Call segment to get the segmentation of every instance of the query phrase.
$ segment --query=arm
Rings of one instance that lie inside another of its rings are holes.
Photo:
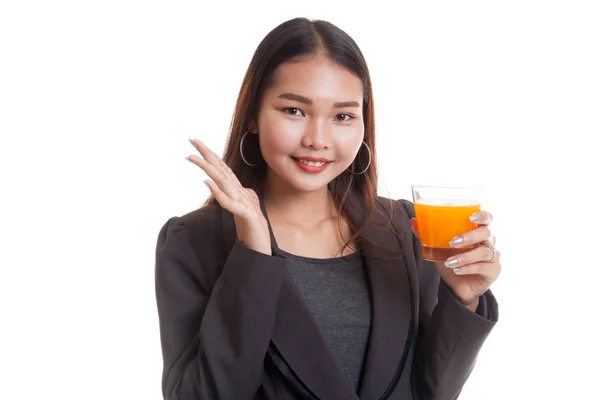
[[[162,393],[166,400],[231,399],[252,399],[261,384],[264,359],[270,339],[275,317],[276,305],[285,270],[285,260],[254,251],[237,241],[230,253],[214,288],[207,283],[206,274],[190,242],[189,234],[181,218],[173,217],[161,229],[157,240],[155,273],[156,293],[163,360]]]
[[[417,342],[413,365],[413,390],[417,399],[428,400],[452,400],[458,397],[475,364],[477,356],[486,339],[498,319],[498,305],[490,289],[472,304],[465,305],[458,301],[449,288],[440,277],[434,263],[422,260],[420,251],[421,245],[419,240],[415,235],[411,235],[419,282],[419,322]],[[401,200],[409,218],[415,217],[414,206],[410,201]]]
[[[473,368],[480,350],[496,322],[498,317],[497,304],[490,290],[481,296],[475,312],[470,310],[453,296],[442,280],[437,291],[437,301],[429,315],[423,315],[419,328],[413,371],[414,381],[414,389],[420,399],[436,400],[457,399]],[[426,314],[429,310],[423,310]]]

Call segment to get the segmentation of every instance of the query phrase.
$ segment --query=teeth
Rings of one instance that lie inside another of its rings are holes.
[[[317,162],[302,160],[297,160],[300,162],[307,165],[312,166],[319,167],[325,164],[327,162]]]

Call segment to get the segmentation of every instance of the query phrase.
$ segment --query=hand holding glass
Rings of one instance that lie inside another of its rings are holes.
[[[412,191],[418,229],[422,247],[421,252],[423,260],[442,262],[453,256],[471,250],[473,246],[454,247],[449,244],[452,239],[466,232],[476,229],[478,225],[470,220],[471,215],[481,211],[484,194],[483,188],[427,186],[412,185]]]

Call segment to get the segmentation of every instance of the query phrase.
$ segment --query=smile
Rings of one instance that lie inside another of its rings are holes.
[[[327,163],[327,162],[318,161],[318,162],[304,160],[300,160],[298,159],[297,161],[310,166],[315,166],[319,167]]]
[[[317,173],[322,171],[332,162],[328,161],[320,161],[322,160],[317,161],[301,159],[296,159],[298,158],[291,157],[301,169],[307,172],[313,173]]]

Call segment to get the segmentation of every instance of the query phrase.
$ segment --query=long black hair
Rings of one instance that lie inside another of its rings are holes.
[[[364,141],[369,149],[362,145],[351,167],[354,171],[367,171],[363,174],[355,175],[346,170],[327,185],[341,216],[349,222],[352,235],[344,247],[349,246],[359,237],[359,227],[355,226],[348,216],[362,215],[364,220],[370,216],[376,208],[378,171],[376,154],[374,104],[370,74],[364,56],[356,43],[346,32],[329,22],[321,20],[310,20],[306,18],[295,18],[282,23],[269,32],[259,44],[254,54],[241,85],[223,157],[224,162],[229,165],[244,187],[259,190],[266,177],[266,164],[262,163],[254,167],[247,165],[243,160],[240,153],[240,144],[252,121],[257,121],[263,93],[272,82],[273,75],[278,66],[285,62],[296,61],[311,55],[322,55],[348,70],[361,79],[363,88]],[[248,135],[244,141],[244,155],[251,164],[262,158],[256,135]],[[212,204],[215,200],[211,195],[206,204]]]

